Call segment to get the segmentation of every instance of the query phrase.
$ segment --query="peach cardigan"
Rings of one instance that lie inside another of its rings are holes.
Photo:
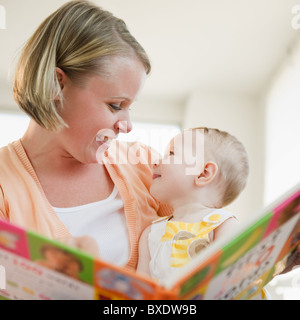
[[[12,223],[24,228],[35,231],[53,239],[63,237],[70,235],[68,230],[58,217],[46,197],[33,168],[25,152],[20,140],[18,140],[0,149],[0,218],[7,219]],[[131,250],[127,267],[136,268],[138,256],[138,244],[139,238],[142,232],[158,215],[162,216],[171,214],[171,208],[166,206],[161,205],[153,198],[149,192],[152,179],[152,166],[149,164],[153,155],[148,148],[138,143],[115,142],[110,148],[106,155],[104,162],[111,177],[119,191],[124,203],[124,209],[128,227]],[[128,163],[130,156],[134,163]]]

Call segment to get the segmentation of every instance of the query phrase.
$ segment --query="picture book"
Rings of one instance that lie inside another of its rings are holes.
[[[249,299],[256,295],[274,276],[278,274],[288,265],[296,251],[296,247],[300,244],[300,183],[272,204],[251,217],[247,223],[243,223],[237,230],[227,237],[216,241],[206,248],[186,266],[177,270],[161,284],[147,277],[140,275],[133,271],[122,268],[93,257],[79,250],[65,245],[57,241],[46,238],[30,230],[25,230],[6,221],[0,220],[0,299],[51,300],[75,299],[82,300],[122,300],[197,299],[201,300],[210,299]]]

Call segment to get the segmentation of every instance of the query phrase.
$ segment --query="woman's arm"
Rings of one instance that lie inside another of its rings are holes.
[[[0,187],[0,219],[4,220],[7,219],[8,219],[8,217],[6,213],[6,208],[4,200],[4,196],[3,191],[1,185]]]
[[[148,236],[150,232],[151,228],[151,225],[145,229],[140,238],[139,245],[139,255],[137,268],[137,272],[138,272],[144,275],[151,276],[150,271],[149,265],[150,261],[150,253],[148,241]]]

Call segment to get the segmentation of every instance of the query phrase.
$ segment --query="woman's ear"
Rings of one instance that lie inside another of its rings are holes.
[[[61,90],[63,90],[65,82],[67,77],[64,71],[58,67],[55,68],[57,78],[60,86]]]
[[[204,167],[203,171],[200,175],[196,176],[195,177],[195,184],[200,187],[201,186],[203,186],[211,182],[215,177],[218,171],[218,167],[216,163],[214,162],[207,162]]]

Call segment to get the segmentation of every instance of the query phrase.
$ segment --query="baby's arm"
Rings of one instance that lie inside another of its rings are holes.
[[[141,273],[145,275],[151,276],[150,271],[149,265],[150,261],[150,254],[148,240],[148,236],[150,232],[151,228],[151,225],[145,229],[140,238],[139,245],[139,257],[138,261],[137,272]]]
[[[215,239],[220,238],[229,233],[239,226],[239,223],[237,219],[233,217],[232,217],[223,222],[220,226],[213,231],[212,241],[213,240],[217,240]]]

